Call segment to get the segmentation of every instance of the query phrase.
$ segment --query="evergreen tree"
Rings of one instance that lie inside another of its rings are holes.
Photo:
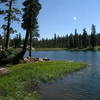
[[[74,48],[74,37],[72,33],[71,33],[69,37],[69,48]]]
[[[22,42],[21,33],[19,33],[18,36],[18,46],[20,49]]]
[[[56,32],[54,35],[54,46],[56,49],[57,45],[57,41]]]
[[[79,42],[78,37],[78,33],[76,28],[75,30],[74,41],[74,47],[77,48],[78,46],[78,40]]]
[[[96,45],[96,35],[95,37],[96,33],[96,27],[93,23],[92,25],[91,30],[91,38],[90,43],[92,48],[94,48]]]
[[[83,44],[82,39],[83,35],[79,34],[79,37],[78,48],[82,48],[83,46]]]
[[[19,43],[19,38],[17,33],[14,39],[14,47],[17,48],[18,48],[18,43],[19,45],[18,41]]]
[[[17,18],[17,14],[20,14],[21,13],[18,9],[13,6],[13,4],[14,4],[16,0],[8,0],[5,5],[8,9],[7,10],[3,10],[3,15],[5,15],[4,19],[7,23],[3,25],[2,24],[2,29],[3,27],[4,31],[6,31],[6,38],[5,45],[5,49],[6,51],[9,47],[9,42],[10,34],[16,32],[16,30],[15,30],[11,27],[11,23],[14,21],[19,21],[19,18]]]
[[[96,40],[97,46],[100,46],[100,34],[99,32],[96,36]]]
[[[35,27],[38,22],[37,21],[37,17],[41,8],[41,6],[39,2],[39,0],[25,0],[23,4],[25,8],[23,10],[24,12],[23,17],[23,21],[22,26],[24,30],[25,28],[26,32],[25,40],[24,44],[23,49],[20,55],[20,58],[24,58],[23,57],[26,51],[27,43],[28,45],[28,39],[30,35],[30,44],[31,45],[33,45],[31,44],[32,38],[32,34],[34,31]],[[30,51],[31,50],[31,46],[30,45],[30,47]],[[30,55],[31,57],[31,52]]]
[[[65,48],[69,48],[69,38],[68,33],[65,37]]]
[[[82,43],[84,48],[87,48],[88,44],[88,40],[87,37],[88,39],[87,34],[86,28],[83,29],[83,34]]]
[[[21,38],[21,34],[19,33],[20,34],[16,34],[15,38],[11,41],[15,43],[12,43],[12,47],[14,45],[15,48],[20,48],[21,46],[21,42],[22,42]]]

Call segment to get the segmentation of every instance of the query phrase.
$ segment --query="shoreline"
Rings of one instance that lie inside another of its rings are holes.
[[[59,51],[63,50],[68,51],[100,51],[100,46],[96,46],[98,47],[93,48],[95,49],[91,48],[33,48],[33,51]]]
[[[47,62],[40,62],[32,64],[21,64],[13,65],[13,66],[6,68],[8,69],[10,73],[6,74],[8,75],[0,76],[0,91],[1,95],[0,94],[0,100],[5,100],[7,95],[7,97],[10,99],[11,98],[14,100],[19,97],[23,95],[22,100],[26,100],[26,98],[28,98],[27,100],[39,100],[38,97],[39,99],[38,89],[39,85],[39,81],[43,82],[44,83],[51,83],[63,77],[67,74],[73,72],[78,71],[88,66],[87,65],[87,64],[80,62],[61,61],[49,61]],[[2,93],[7,93],[6,96],[4,96],[4,94]],[[1,99],[1,96],[2,96],[3,99]],[[16,98],[15,96],[16,93]]]

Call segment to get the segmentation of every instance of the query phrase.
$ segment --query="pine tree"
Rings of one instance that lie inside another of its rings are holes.
[[[23,21],[22,26],[24,30],[25,28],[26,32],[25,40],[24,44],[23,49],[20,55],[21,60],[22,59],[26,51],[27,43],[28,45],[28,39],[30,35],[30,44],[31,45],[33,45],[31,44],[32,38],[32,33],[34,33],[34,28],[35,30],[36,25],[38,22],[37,21],[37,17],[41,8],[41,6],[39,2],[39,0],[25,0],[23,4],[25,8],[23,10],[24,12],[23,17]],[[31,50],[31,46],[30,45],[30,47],[30,51]],[[31,57],[31,54],[30,55]]]
[[[69,48],[74,48],[74,37],[72,33],[71,33],[69,37]]]
[[[96,33],[96,27],[93,23],[92,25],[91,30],[91,36],[90,43],[92,48],[94,48],[96,45],[96,35],[95,37]]]
[[[82,43],[84,48],[87,48],[88,44],[88,38],[87,40],[88,36],[87,38],[87,32],[85,27],[83,30]]]
[[[79,34],[79,38],[78,47],[81,48],[83,47],[83,43],[82,45],[83,40],[82,42],[83,35]]]
[[[69,38],[68,33],[65,37],[65,48],[69,48]]]
[[[78,46],[78,40],[79,42],[78,37],[78,33],[76,28],[75,30],[74,41],[74,47],[77,48]]]
[[[20,48],[22,43],[21,33],[19,33],[18,36],[18,48]]]
[[[54,35],[54,46],[56,49],[57,45],[57,41],[56,32]]]
[[[14,39],[14,47],[17,48],[18,48],[18,44],[19,40],[18,35],[17,33]]]
[[[16,30],[15,30],[11,27],[11,23],[14,21],[19,21],[19,18],[17,18],[17,14],[21,14],[21,12],[16,8],[15,8],[13,4],[14,4],[16,0],[8,0],[5,5],[7,8],[7,10],[3,10],[3,15],[5,15],[4,19],[7,23],[3,25],[2,24],[2,29],[3,27],[4,31],[6,31],[6,38],[5,45],[5,49],[6,51],[9,47],[9,44],[10,34],[16,32]]]

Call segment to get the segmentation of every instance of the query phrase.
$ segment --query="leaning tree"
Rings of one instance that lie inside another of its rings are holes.
[[[25,0],[24,4],[23,2],[24,7],[23,10],[24,12],[23,17],[23,21],[22,26],[25,31],[26,29],[26,34],[23,48],[21,52],[18,57],[20,59],[22,59],[26,51],[28,42],[28,38],[30,37],[31,41],[30,39],[30,44],[32,39],[32,33],[33,35],[36,29],[36,25],[38,24],[37,17],[41,8],[41,3],[40,5],[39,0]],[[31,51],[31,46],[30,49]],[[32,45],[31,43],[30,45]],[[31,57],[31,54],[30,55]]]

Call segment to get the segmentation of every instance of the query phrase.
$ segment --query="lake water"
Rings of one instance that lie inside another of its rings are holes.
[[[51,84],[44,84],[42,85],[41,94],[41,99],[44,100],[100,100],[100,52],[95,52],[91,51],[81,52],[73,51],[75,52],[67,51],[37,51],[36,53],[36,51],[32,53],[33,57],[40,57],[42,58],[47,57],[53,60],[69,60],[76,61],[87,62],[89,65],[90,66],[80,71],[72,73],[67,75],[62,79],[55,82]],[[26,54],[27,55],[28,51]]]

